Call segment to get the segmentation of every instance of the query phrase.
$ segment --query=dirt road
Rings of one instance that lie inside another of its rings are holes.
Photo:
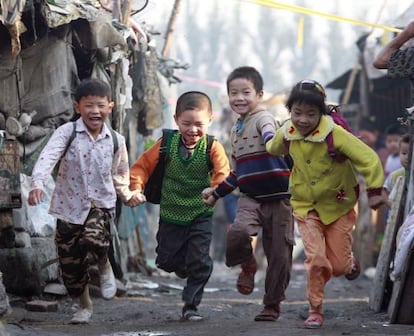
[[[130,274],[127,295],[110,301],[94,298],[94,314],[90,325],[73,326],[67,323],[71,315],[73,301],[67,298],[59,299],[59,307],[57,312],[44,313],[38,312],[29,312],[24,309],[24,303],[20,298],[11,297],[13,312],[7,319],[6,329],[10,336],[67,336],[71,335],[106,336],[186,336],[201,335],[206,336],[247,335],[254,336],[281,335],[285,336],[326,335],[332,336],[339,335],[414,335],[414,325],[388,325],[386,313],[376,314],[368,308],[368,299],[372,281],[363,276],[351,282],[343,278],[335,278],[328,284],[325,307],[325,323],[322,329],[316,330],[303,329],[303,323],[307,310],[304,285],[305,276],[302,263],[295,264],[286,300],[282,305],[282,312],[278,322],[254,322],[253,318],[262,309],[263,283],[263,274],[258,274],[255,292],[248,296],[241,295],[234,289],[238,269],[229,269],[221,264],[216,264],[214,273],[206,289],[203,301],[199,308],[200,312],[205,318],[202,322],[180,322],[181,302],[180,296],[183,280],[162,273],[147,278],[140,274]]]

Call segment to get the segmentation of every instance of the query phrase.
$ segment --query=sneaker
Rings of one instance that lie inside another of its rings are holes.
[[[351,269],[349,273],[345,275],[346,279],[349,280],[355,280],[360,274],[361,270],[359,261],[354,257],[353,258],[353,264]]]
[[[247,262],[241,264],[241,272],[239,275],[237,282],[237,288],[239,292],[240,293],[244,295],[248,295],[252,293],[253,292],[255,283],[254,282],[255,273],[257,272],[257,264],[256,260],[253,255],[252,259]]]
[[[196,307],[192,305],[185,305],[183,309],[182,317],[181,320],[186,321],[199,321],[203,320],[203,318],[198,312]]]
[[[79,308],[74,314],[72,318],[69,323],[72,324],[88,324],[92,315],[92,311],[91,309]]]
[[[109,268],[106,269],[104,273],[100,273],[100,282],[101,294],[103,298],[108,300],[112,299],[115,295],[117,291],[117,288],[114,274],[111,266],[109,264]]]

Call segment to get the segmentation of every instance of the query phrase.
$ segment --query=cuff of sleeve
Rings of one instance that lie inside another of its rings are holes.
[[[263,135],[264,142],[265,144],[274,137],[274,133],[270,132],[265,132]]]
[[[383,188],[381,187],[377,188],[375,188],[367,189],[367,193],[368,197],[376,196],[380,196],[382,193]]]
[[[32,181],[31,183],[31,187],[32,191],[34,189],[42,189],[43,191],[43,183],[40,181]]]
[[[216,191],[215,189],[212,194],[212,196],[216,199],[214,200],[218,200],[220,197],[220,196]]]

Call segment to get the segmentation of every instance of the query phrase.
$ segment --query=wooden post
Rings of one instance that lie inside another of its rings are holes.
[[[175,0],[175,2],[171,14],[167,28],[167,30],[165,36],[165,43],[161,53],[161,55],[164,59],[168,54],[170,49],[173,38],[173,34],[176,23],[177,18],[179,13],[181,4],[181,0]]]
[[[393,202],[388,218],[383,241],[381,247],[377,263],[373,286],[369,301],[370,308],[376,312],[386,309],[385,305],[387,304],[384,299],[384,294],[386,289],[387,281],[390,281],[389,276],[390,264],[393,259],[395,252],[395,241],[398,230],[402,223],[404,206],[403,205],[404,201],[403,197],[404,193],[405,185],[404,179],[399,178],[396,183],[395,188],[397,188],[396,192],[396,196]]]

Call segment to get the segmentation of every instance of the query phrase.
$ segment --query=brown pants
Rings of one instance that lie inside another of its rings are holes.
[[[242,263],[250,259],[253,254],[251,243],[251,236],[256,236],[261,228],[263,231],[263,248],[268,264],[266,272],[265,285],[265,294],[263,300],[264,305],[277,305],[285,299],[285,291],[289,283],[292,264],[292,253],[294,242],[294,224],[291,205],[289,199],[283,199],[260,203],[249,197],[242,195],[238,201],[236,218],[234,222],[230,227],[227,237],[226,260],[227,266],[234,266]]]
[[[352,241],[352,232],[356,218],[354,209],[334,222],[328,225],[324,225],[316,213],[310,214],[305,218],[301,216],[295,215],[303,242],[306,256],[305,267],[307,274],[307,295],[311,311],[316,311],[323,314],[323,309],[322,305],[324,296],[324,289],[326,284],[332,276],[340,276],[348,273],[353,264]]]

